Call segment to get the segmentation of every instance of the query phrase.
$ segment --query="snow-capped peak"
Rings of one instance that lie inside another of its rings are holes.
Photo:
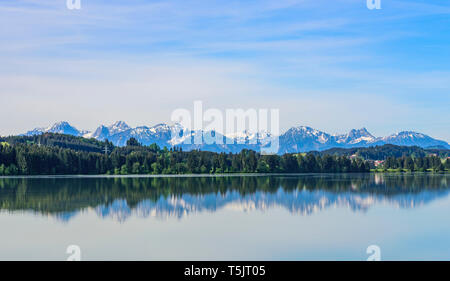
[[[406,139],[422,138],[426,138],[427,136],[421,133],[419,133],[411,131],[402,131],[398,133],[382,138],[385,139],[399,138]]]
[[[72,126],[66,121],[59,121],[61,122],[57,122],[50,126],[45,129],[45,131],[57,130],[70,127]]]
[[[364,144],[373,142],[377,139],[365,128],[360,128],[362,129],[352,129],[348,134],[340,135],[337,136],[337,142],[343,144]]]
[[[298,126],[290,129],[280,136],[278,140],[280,147],[279,153],[287,153],[304,152],[316,150],[323,150],[335,147],[363,147],[387,144],[427,147],[441,147],[450,148],[447,142],[434,139],[424,134],[411,131],[404,131],[381,138],[374,137],[366,128],[352,129],[349,133],[340,135],[331,135],[325,132],[317,130],[307,126]],[[29,136],[38,135],[46,132],[80,136],[102,140],[107,139],[118,146],[123,146],[132,137],[136,138],[141,144],[148,145],[155,143],[162,147],[184,146],[184,141],[204,133],[203,129],[195,131],[184,127],[178,123],[172,125],[160,124],[150,127],[143,126],[131,129],[124,121],[118,121],[109,126],[100,125],[93,133],[81,131],[72,126],[67,121],[63,121],[46,128],[37,128],[23,135]],[[228,140],[235,140],[230,143],[211,145],[207,144],[191,145],[188,141],[182,149],[202,149],[219,152],[228,151],[238,151],[243,148],[258,150],[261,145],[268,144],[277,137],[266,131],[256,132],[245,130],[224,136]],[[231,143],[240,144],[246,144],[246,146],[235,146]],[[219,131],[217,133],[223,136]]]
[[[266,143],[272,139],[273,135],[269,132],[265,130],[256,132],[248,130],[245,130],[240,132],[230,133],[225,134],[226,137],[230,139],[234,139],[237,143],[255,142],[260,143]]]
[[[51,126],[46,128],[44,131],[45,132],[56,133],[61,134],[65,134],[77,136],[81,136],[83,133],[79,131],[79,130],[72,126],[66,121],[60,121],[62,122],[58,122]]]
[[[155,133],[160,132],[170,132],[172,130],[171,126],[168,125],[164,123],[160,123],[160,124],[155,125],[150,128],[151,131]]]
[[[109,126],[108,125],[109,134],[112,135],[125,131],[129,130],[131,128],[123,121],[118,121],[113,124]]]
[[[363,128],[356,130],[358,129],[352,129],[349,134],[360,136],[366,136],[373,137],[373,135],[369,133],[367,129],[364,126]]]
[[[306,140],[306,139],[316,141],[323,144],[328,142],[333,138],[330,134],[317,130],[307,126],[297,126],[299,127],[294,127],[288,130],[288,131],[283,135],[292,137],[294,139],[301,140],[299,139]]]

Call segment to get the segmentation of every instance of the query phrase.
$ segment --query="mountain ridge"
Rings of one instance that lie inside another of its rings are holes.
[[[47,132],[92,138],[102,141],[107,139],[117,146],[125,146],[128,139],[135,138],[144,145],[155,143],[162,147],[181,147],[185,150],[197,149],[216,152],[238,152],[245,148],[260,151],[264,147],[269,146],[277,137],[267,132],[252,132],[246,131],[223,135],[212,131],[195,131],[184,128],[179,124],[170,125],[162,123],[151,126],[140,126],[133,128],[123,121],[118,121],[108,126],[102,124],[92,132],[77,129],[66,121],[62,121],[45,128],[36,128],[27,132],[21,136],[39,135]],[[374,137],[366,128],[352,129],[348,134],[338,134],[334,135],[306,126],[297,126],[289,129],[279,136],[279,145],[278,154],[314,151],[321,151],[333,148],[342,148],[365,147],[389,144],[404,146],[418,146],[423,148],[434,147],[443,147],[450,150],[450,145],[445,141],[436,139],[422,133],[411,131],[403,131],[383,137]],[[194,144],[194,140],[198,134],[202,135],[203,144]],[[216,137],[222,139],[224,144],[211,143],[211,137],[216,140]],[[185,142],[189,137],[191,141]]]

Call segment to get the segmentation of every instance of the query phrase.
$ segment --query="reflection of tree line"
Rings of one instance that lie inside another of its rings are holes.
[[[368,174],[354,175],[341,174],[343,175],[275,176],[197,177],[113,178],[0,178],[0,209],[12,211],[17,210],[30,210],[45,213],[73,212],[84,208],[110,204],[119,199],[125,199],[129,207],[133,208],[145,199],[155,202],[162,197],[181,197],[184,193],[196,196],[211,194],[224,194],[228,192],[237,192],[242,196],[252,194],[256,192],[275,193],[281,188],[287,193],[301,190],[316,191],[320,190],[333,193],[348,192],[358,194],[370,194],[388,197],[400,194],[417,194],[423,191],[444,191],[450,187],[450,176],[444,175],[425,175],[421,174],[403,175],[372,175]]]

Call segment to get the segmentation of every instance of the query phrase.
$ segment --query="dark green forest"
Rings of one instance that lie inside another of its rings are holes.
[[[25,137],[9,137],[0,139],[0,175],[32,175],[101,174],[121,175],[134,174],[208,174],[231,173],[328,173],[369,172],[374,163],[362,155],[350,158],[346,155],[316,153],[275,155],[265,155],[249,150],[243,150],[238,154],[201,151],[183,151],[179,148],[160,148],[155,144],[144,146],[138,143],[136,139],[129,139],[125,147],[116,147],[110,142],[56,134],[44,134],[39,136]],[[444,162],[437,156],[422,154],[403,155],[402,157],[386,157],[386,169],[393,169],[402,168],[412,170],[428,170],[442,171],[449,168],[449,160]]]
[[[400,158],[389,157],[384,161],[383,168],[386,169],[403,169],[411,171],[418,171],[422,172],[426,171],[430,169],[434,171],[444,171],[450,169],[450,159],[443,161],[438,156],[418,157],[404,156]]]

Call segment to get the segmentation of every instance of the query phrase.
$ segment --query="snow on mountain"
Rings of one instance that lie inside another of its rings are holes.
[[[305,126],[300,126],[298,127],[294,127],[290,129],[285,133],[280,136],[280,148],[279,153],[285,153],[302,152],[316,150],[324,150],[336,146],[337,144],[335,140],[335,137],[327,133]]]
[[[340,135],[336,136],[336,139],[337,143],[355,145],[353,144],[363,145],[376,141],[376,137],[369,133],[366,128],[362,128],[358,130],[354,129],[352,129],[348,134]]]
[[[23,134],[20,135],[24,136],[30,136],[39,135],[45,133],[46,128],[36,128],[34,129],[29,131]]]
[[[259,144],[264,145],[268,143],[272,140],[274,136],[269,132],[266,131],[254,132],[247,130],[243,130],[245,131],[228,134],[225,134],[226,137],[235,141],[235,143],[240,144]]]
[[[46,129],[46,132],[54,133],[65,134],[71,135],[78,136],[82,135],[82,132],[77,129],[69,124],[68,122],[64,121],[56,123],[54,125]]]
[[[90,138],[94,138],[102,141],[110,138],[110,136],[126,131],[130,129],[132,129],[123,121],[118,121],[113,124],[107,127],[105,125],[101,125],[92,133],[85,136],[86,137]]]
[[[134,138],[138,140],[141,144],[145,145],[149,145],[155,143],[162,147],[166,146],[170,147],[171,145],[169,144],[171,137],[171,127],[166,124],[159,124],[152,127],[142,126],[134,128],[130,128],[110,136],[109,140],[113,142],[115,145],[122,146],[126,145],[127,139]]]
[[[411,131],[404,131],[385,137],[381,138],[381,139],[378,143],[382,144],[386,143],[390,144],[399,145],[413,146],[426,147],[441,146],[449,149],[450,147],[448,143],[444,141],[438,140],[430,137],[424,134]]]
[[[354,129],[347,134],[339,135],[331,135],[321,131],[316,130],[309,127],[301,126],[289,129],[287,132],[280,136],[280,148],[279,153],[285,153],[306,152],[314,150],[320,151],[335,147],[349,148],[354,147],[364,147],[387,144],[391,144],[405,146],[417,146],[425,148],[430,147],[442,147],[450,149],[450,145],[444,141],[434,139],[424,134],[413,132],[401,132],[387,137],[379,138],[373,136],[365,127],[358,130]]]
[[[62,122],[55,123],[55,124],[44,129],[45,128],[37,128],[26,133],[23,135],[29,136],[36,135],[44,133],[51,133],[64,134],[76,136],[82,136],[87,133],[85,132],[87,131],[80,131],[74,127],[69,124],[69,123],[65,121],[60,121]]]
[[[195,132],[185,127],[178,123],[175,123],[171,128],[171,138],[168,143],[172,146],[179,146],[183,143],[192,138],[195,134]]]
[[[112,135],[129,130],[130,129],[132,129],[123,121],[118,121],[108,127],[106,128],[109,130],[109,134]]]
[[[59,122],[47,128],[37,128],[23,135],[29,136],[41,134],[47,132],[65,134],[103,140],[107,139],[117,146],[124,146],[129,139],[133,137],[144,145],[157,144],[161,147],[180,147],[186,151],[196,149],[217,152],[239,152],[243,149],[251,149],[259,152],[268,147],[278,137],[266,132],[257,132],[245,131],[223,135],[214,131],[196,131],[185,128],[177,123],[173,125],[159,124],[151,127],[143,126],[132,128],[122,121],[118,121],[109,126],[100,125],[94,132],[80,131],[66,122]],[[335,147],[349,148],[354,147],[363,147],[387,144],[407,146],[432,147],[441,147],[450,149],[450,145],[444,141],[438,140],[417,132],[405,131],[385,137],[375,137],[365,128],[351,130],[348,134],[334,135],[305,126],[292,127],[279,137],[279,154],[305,152],[316,150],[320,151]],[[195,140],[200,134],[201,144],[196,144]],[[222,140],[222,144],[215,142],[216,138]]]
[[[85,136],[85,137],[90,138],[94,138],[102,141],[108,138],[110,134],[109,131],[109,130],[106,126],[102,125],[101,125],[93,132]]]

